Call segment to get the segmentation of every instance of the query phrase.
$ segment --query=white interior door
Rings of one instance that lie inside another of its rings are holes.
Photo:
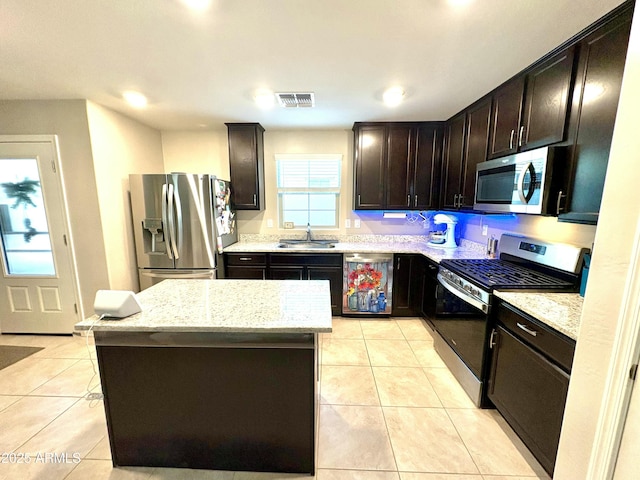
[[[72,333],[74,324],[79,321],[77,284],[67,218],[56,140],[55,136],[6,137],[0,136],[0,258],[2,273],[0,280],[0,333]]]

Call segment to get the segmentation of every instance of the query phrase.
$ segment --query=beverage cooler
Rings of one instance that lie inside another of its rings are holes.
[[[393,263],[393,254],[359,254],[344,254],[343,308],[343,315],[382,316],[391,314]]]

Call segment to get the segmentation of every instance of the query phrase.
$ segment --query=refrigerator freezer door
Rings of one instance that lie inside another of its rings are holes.
[[[173,188],[172,196],[169,200],[170,209],[168,215],[174,226],[172,230],[176,240],[175,267],[181,269],[215,268],[216,264],[213,210],[213,201],[211,177],[207,175],[197,174],[169,174],[168,179]]]
[[[133,225],[138,268],[174,268],[174,261],[171,252],[168,221],[167,216],[166,187],[167,179],[165,174],[153,174],[139,175],[130,175],[130,187]]]
[[[206,270],[163,270],[139,269],[139,273],[140,289],[143,290],[152,286],[165,279],[216,279],[216,269]]]

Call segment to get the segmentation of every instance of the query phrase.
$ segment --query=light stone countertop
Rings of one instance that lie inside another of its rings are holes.
[[[503,291],[495,290],[494,294],[520,310],[528,314],[572,339],[577,341],[583,303],[583,299],[578,293],[560,293]]]
[[[325,280],[283,281],[221,280],[166,279],[136,295],[142,307],[142,312],[120,320],[101,320],[95,315],[75,325],[76,331],[89,330],[109,332],[211,332],[244,333],[301,333],[332,332],[329,282]]]
[[[389,241],[389,236],[384,236],[381,241],[339,241],[334,248],[307,249],[297,248],[281,248],[277,246],[279,242],[268,239],[263,241],[256,240],[248,241],[241,241],[225,248],[224,253],[282,253],[291,254],[296,253],[319,254],[342,253],[408,253],[421,254],[437,263],[444,259],[464,259],[487,258],[482,245],[464,240],[458,248],[452,249],[445,249],[431,246],[425,241]]]

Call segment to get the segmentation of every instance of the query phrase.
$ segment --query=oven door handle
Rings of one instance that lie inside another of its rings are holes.
[[[485,313],[488,313],[489,306],[486,304],[474,298],[469,296],[460,290],[446,279],[439,273],[437,276],[440,284],[451,293],[462,300],[466,302]]]

